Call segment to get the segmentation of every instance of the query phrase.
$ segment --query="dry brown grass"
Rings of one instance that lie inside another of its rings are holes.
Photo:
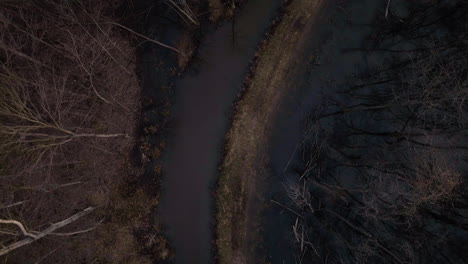
[[[247,0],[209,0],[208,2],[210,13],[210,14],[209,18],[211,22],[215,23],[220,21],[224,19],[229,19],[233,17],[236,11],[236,8],[244,2]]]
[[[213,22],[217,22],[223,16],[224,12],[224,5],[222,1],[220,0],[209,0],[208,3],[209,3],[210,13],[210,20]]]
[[[272,117],[275,115],[282,98],[291,87],[290,80],[299,72],[304,61],[302,54],[315,22],[314,16],[320,11],[323,1],[297,0],[288,5],[282,18],[267,42],[263,46],[258,53],[255,67],[252,77],[246,81],[247,85],[245,93],[236,106],[236,111],[231,128],[226,138],[227,142],[225,148],[226,154],[222,165],[217,194],[217,244],[220,263],[252,263],[252,242],[257,238],[256,231],[249,228],[258,216],[247,213],[254,205],[260,195],[259,183],[266,173],[266,165],[265,148],[268,138]]]
[[[196,49],[196,46],[193,40],[193,33],[188,31],[186,31],[180,35],[178,40],[177,41],[176,45],[177,49],[181,51],[184,55],[179,54],[178,57],[178,64],[180,69],[185,69],[191,60]]]

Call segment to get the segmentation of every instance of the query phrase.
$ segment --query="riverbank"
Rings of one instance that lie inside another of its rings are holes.
[[[145,228],[147,216],[158,201],[135,183],[140,176],[141,168],[135,161],[132,150],[137,141],[137,128],[140,109],[141,91],[136,71],[136,46],[141,42],[127,29],[123,29],[120,23],[119,7],[124,7],[124,1],[100,2],[77,1],[72,3],[51,0],[38,3],[9,2],[1,4],[1,19],[0,30],[2,38],[0,48],[2,67],[0,71],[0,156],[1,160],[0,217],[3,221],[0,227],[1,260],[10,263],[76,263],[80,262],[151,263],[150,258],[143,253],[135,233]],[[8,222],[13,220],[25,226],[26,231],[37,235],[22,234]]]
[[[220,175],[217,188],[216,239],[218,258],[219,263],[255,263],[256,242],[259,238],[258,221],[261,209],[261,183],[268,171],[267,166],[266,144],[272,119],[276,113],[277,107],[289,89],[293,89],[290,81],[300,72],[302,63],[310,59],[302,57],[302,52],[313,29],[315,17],[323,5],[323,1],[293,0],[285,8],[283,13],[265,42],[261,46],[257,53],[251,76],[246,79],[244,91],[236,106],[231,128],[226,136],[224,160],[220,168]]]
[[[190,56],[196,48],[193,34],[185,30],[176,38],[163,39],[153,33],[162,34],[167,27],[162,21],[168,16],[162,13],[169,7],[163,3],[151,13],[152,1],[138,1],[131,4],[125,1],[99,2],[78,1],[73,3],[50,0],[38,5],[31,3],[2,3],[0,31],[4,36],[0,48],[1,71],[0,136],[1,158],[0,219],[16,219],[32,232],[39,232],[54,223],[67,219],[70,224],[41,239],[29,241],[30,246],[8,250],[24,239],[12,225],[1,225],[0,243],[2,247],[0,260],[15,263],[51,262],[64,263],[158,263],[170,259],[172,254],[160,223],[154,216],[154,209],[158,209],[161,173],[161,155],[165,149],[168,128],[170,124],[170,111],[171,83],[189,62]],[[159,41],[165,41],[189,56],[183,56],[151,41],[152,37]],[[81,215],[76,221],[67,217]],[[178,18],[174,14],[171,28]],[[9,133],[13,129],[19,129],[14,133]]]
[[[250,0],[237,10],[235,26],[229,21],[224,21],[216,25],[208,25],[202,29],[203,39],[195,61],[204,63],[195,63],[175,81],[172,135],[168,142],[167,160],[163,177],[163,189],[161,195],[161,208],[159,212],[163,223],[167,228],[167,234],[176,252],[174,263],[212,263],[213,259],[212,253],[213,229],[213,190],[216,180],[217,170],[222,154],[224,137],[229,127],[229,120],[233,107],[232,102],[236,99],[249,68],[249,64],[254,56],[257,46],[262,40],[265,32],[277,13],[281,1]]]

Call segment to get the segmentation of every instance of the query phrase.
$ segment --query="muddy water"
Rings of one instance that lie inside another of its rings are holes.
[[[201,44],[198,62],[176,83],[175,123],[173,138],[169,144],[168,164],[163,183],[160,214],[172,245],[176,251],[175,263],[203,264],[212,263],[211,250],[213,235],[213,187],[217,174],[217,166],[221,159],[224,137],[228,127],[232,109],[232,102],[236,99],[247,72],[249,63],[254,56],[255,48],[263,36],[265,31],[274,17],[281,1],[265,0],[250,0],[236,16],[234,36],[230,22],[208,32]]]

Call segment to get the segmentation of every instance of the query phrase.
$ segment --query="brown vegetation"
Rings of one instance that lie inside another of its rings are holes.
[[[218,22],[221,20],[231,18],[235,15],[236,9],[236,8],[243,3],[241,2],[245,2],[245,0],[208,0],[209,9],[210,11],[210,15],[209,19],[213,22]]]
[[[10,252],[0,251],[2,260],[12,263],[29,263],[40,261],[67,263],[149,263],[150,259],[141,254],[143,249],[149,254],[163,257],[168,255],[165,242],[147,219],[158,200],[139,188],[136,182],[142,171],[131,164],[129,154],[134,142],[135,131],[139,110],[140,89],[135,70],[135,49],[129,31],[115,22],[115,10],[122,1],[72,1],[48,0],[39,2],[31,1],[3,1],[0,5],[0,176],[0,247],[8,247],[25,240],[32,242]],[[152,236],[143,237],[147,245],[138,245],[134,232],[152,231]]]
[[[246,80],[245,91],[236,106],[231,128],[226,137],[225,156],[222,165],[217,189],[216,236],[217,251],[220,263],[253,263],[257,260],[255,254],[259,233],[254,226],[258,222],[260,204],[258,202],[261,196],[261,183],[267,173],[265,153],[271,118],[276,112],[282,96],[291,88],[290,84],[291,76],[302,69],[303,55],[299,53],[307,42],[307,38],[315,23],[315,16],[321,9],[323,2],[319,1],[300,0],[292,2],[285,8],[285,12],[277,23],[258,53],[252,75]],[[296,28],[297,24],[304,25],[303,31]]]
[[[183,52],[185,54],[183,55],[179,55],[178,58],[178,64],[179,68],[183,69],[186,68],[192,59],[195,51],[196,50],[196,46],[193,40],[193,34],[188,31],[184,31],[179,37],[176,44],[177,49]]]

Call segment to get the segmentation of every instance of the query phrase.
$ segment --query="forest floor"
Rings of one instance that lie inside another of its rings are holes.
[[[39,232],[90,207],[89,213],[53,234],[30,241],[28,245],[6,252],[9,247],[27,239],[13,225],[1,224],[0,232],[0,263],[158,263],[170,259],[172,253],[154,214],[159,202],[161,167],[154,165],[165,148],[164,124],[170,119],[169,105],[167,96],[156,102],[143,92],[142,60],[137,48],[145,41],[136,33],[142,23],[133,6],[127,6],[125,1],[91,2],[84,0],[71,4],[61,1],[49,0],[40,3],[2,3],[0,10],[0,34],[3,38],[0,44],[0,148],[0,219],[15,219],[32,232]],[[172,57],[172,68],[154,69],[173,78],[188,62],[186,56],[178,69],[175,53],[157,46]],[[192,37],[188,34],[175,45],[186,54],[190,54],[194,48]],[[151,90],[170,90],[169,84],[165,83]],[[13,99],[19,100],[20,110],[14,108]],[[32,115],[23,117],[15,112]],[[37,128],[30,123],[45,126]],[[11,134],[10,129],[19,129]],[[23,107],[30,107],[27,113]]]
[[[254,263],[256,244],[259,239],[259,232],[255,224],[260,216],[261,184],[267,173],[267,158],[266,153],[271,123],[283,98],[293,86],[293,80],[311,58],[304,58],[303,52],[307,47],[308,41],[314,29],[315,19],[325,2],[318,0],[293,0],[285,7],[280,17],[276,20],[269,33],[257,52],[250,76],[245,80],[245,89],[235,108],[231,127],[226,137],[225,156],[220,168],[220,176],[217,189],[216,241],[219,263]]]

